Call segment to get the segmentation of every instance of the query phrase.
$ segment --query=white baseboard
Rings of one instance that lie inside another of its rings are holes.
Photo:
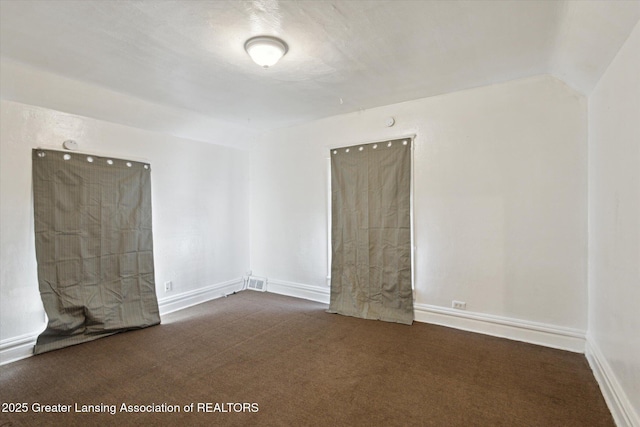
[[[26,334],[0,341],[0,366],[23,359],[27,358],[33,355],[33,349],[36,343],[36,340],[41,331],[34,333]]]
[[[580,353],[585,353],[585,332],[580,330],[498,316],[424,304],[414,304],[414,313],[416,321],[441,325],[458,329],[490,335]]]
[[[291,282],[272,279],[268,279],[267,284],[267,292],[273,293],[305,299],[328,304],[330,299],[330,288],[326,287],[326,288]]]
[[[211,300],[239,291],[243,288],[244,283],[244,279],[242,277],[186,292],[167,298],[158,299],[159,310],[161,316],[180,310]]]
[[[203,288],[183,293],[170,297],[158,300],[159,311],[161,316],[199,304],[210,300],[222,297],[242,289],[245,281],[241,277],[239,278],[216,284]],[[33,351],[37,338],[41,331],[14,337],[0,341],[0,366],[6,364],[27,358],[33,355]]]
[[[465,311],[424,304],[414,304],[415,321],[436,324],[463,330],[511,339],[579,353],[585,353],[585,332],[580,330],[492,315]],[[328,304],[330,297],[330,289],[274,279],[268,279],[267,291],[278,294],[311,300]]]
[[[615,422],[618,427],[640,427],[640,417],[635,411],[629,400],[627,395],[620,385],[607,360],[602,353],[592,336],[587,335],[586,348],[585,354],[588,361]]]

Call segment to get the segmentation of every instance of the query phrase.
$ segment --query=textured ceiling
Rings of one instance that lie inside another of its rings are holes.
[[[0,54],[3,58],[150,102],[183,110],[258,130],[291,125],[333,115],[541,74],[552,74],[584,94],[588,94],[640,18],[640,1],[279,1],[275,0],[231,1],[1,1],[0,6]],[[252,63],[242,48],[249,37],[263,34],[279,36],[289,44],[290,51],[276,66],[265,70]],[[12,82],[3,82],[4,93]]]

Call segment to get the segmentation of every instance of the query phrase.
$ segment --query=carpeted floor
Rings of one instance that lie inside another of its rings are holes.
[[[583,355],[421,323],[408,326],[327,314],[323,304],[276,295],[247,291],[165,316],[162,325],[121,334],[33,357],[0,367],[0,426],[214,425],[239,426],[614,426],[613,422],[597,384]],[[41,412],[66,409],[72,412]],[[78,412],[87,409],[104,412]]]

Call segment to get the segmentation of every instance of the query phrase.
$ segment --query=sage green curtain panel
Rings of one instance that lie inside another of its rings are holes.
[[[40,353],[96,339],[122,331],[150,326],[160,323],[159,313],[155,289],[152,232],[150,166],[144,163],[50,150],[34,149],[32,154],[36,253],[40,294],[49,320],[45,331],[38,337],[34,352]]]
[[[411,260],[410,194],[411,176],[411,138],[331,150],[332,236],[331,291],[329,312],[363,318],[410,324],[413,320],[413,308]]]

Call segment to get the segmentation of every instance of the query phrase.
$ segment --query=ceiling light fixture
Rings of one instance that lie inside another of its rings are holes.
[[[244,47],[247,52],[254,62],[265,68],[275,65],[288,51],[288,45],[283,41],[275,37],[267,36],[257,36],[247,40]]]

